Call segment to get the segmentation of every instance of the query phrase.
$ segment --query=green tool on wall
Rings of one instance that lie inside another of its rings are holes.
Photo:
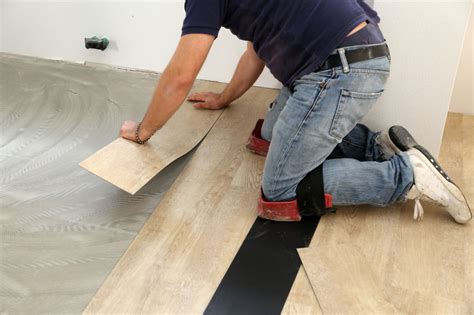
[[[100,38],[96,36],[88,38],[86,36],[85,41],[85,47],[88,49],[99,49],[103,51],[104,50],[108,47],[109,43],[109,41],[106,37]]]

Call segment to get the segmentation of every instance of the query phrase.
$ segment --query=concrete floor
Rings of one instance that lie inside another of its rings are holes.
[[[133,119],[138,120],[142,117],[158,78],[157,74],[117,70],[106,67],[88,66],[36,59],[5,54],[0,54],[0,248],[0,313],[23,314],[36,314],[81,313],[126,249],[188,160],[190,155],[182,158],[167,168],[134,196],[128,194],[82,169],[78,163],[117,137],[122,120]]]

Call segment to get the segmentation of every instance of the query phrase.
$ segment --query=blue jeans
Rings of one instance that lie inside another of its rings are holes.
[[[334,206],[346,205],[369,204],[383,206],[406,199],[406,194],[413,184],[413,172],[407,155],[403,153],[394,156],[387,160],[378,149],[376,133],[359,123],[382,94],[390,72],[390,61],[388,57],[382,57],[351,64],[346,74],[341,67],[306,75],[296,81],[292,92],[284,87],[267,113],[262,130],[262,137],[271,142],[265,165],[262,187],[265,197],[271,201],[295,200],[297,186],[307,174],[322,164],[324,188],[325,192],[332,195]]]

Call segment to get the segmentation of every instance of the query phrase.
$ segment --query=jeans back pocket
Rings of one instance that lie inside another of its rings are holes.
[[[342,89],[340,95],[337,107],[330,127],[329,134],[340,142],[362,119],[366,115],[382,94],[383,90],[375,93],[357,92]]]

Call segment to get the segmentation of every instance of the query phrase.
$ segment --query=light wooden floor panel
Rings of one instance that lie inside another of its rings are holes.
[[[396,313],[395,307],[389,303],[378,278],[373,271],[365,256],[357,246],[345,244],[336,244],[338,245],[319,246],[317,251],[313,249],[299,249],[298,252],[308,276],[312,284],[317,284],[312,287],[321,304],[322,309],[327,313],[351,314]]]
[[[205,136],[222,113],[222,110],[212,111],[197,110],[192,107],[189,102],[185,102],[165,126],[156,133],[146,145],[140,145],[122,138],[117,139],[80,163],[82,167],[129,193],[134,194],[165,167],[194,148]],[[222,90],[222,84],[211,82],[205,82],[197,81],[194,90],[217,91]]]
[[[342,245],[360,249],[377,278],[390,302],[401,313],[435,313],[439,314],[454,313],[472,313],[474,304],[473,283],[473,224],[462,225],[456,224],[442,208],[425,205],[425,219],[421,222],[412,221],[413,202],[385,208],[365,207],[351,207],[341,208],[337,213],[323,217],[320,222],[310,247],[313,254]],[[440,158],[441,163],[453,179],[463,188],[472,205],[474,200],[474,143],[472,133],[474,129],[474,117],[450,113],[447,123]],[[321,304],[324,313],[336,313],[338,308],[329,299],[336,300],[336,296],[318,295],[316,290],[317,299]],[[333,272],[343,274],[343,265],[334,260],[331,266]],[[299,284],[295,282],[289,301],[300,294],[298,290]],[[325,289],[324,285],[313,279],[312,288]],[[346,258],[340,254],[339,260],[350,260],[354,257],[346,250]],[[306,266],[310,259],[303,257],[303,262]],[[308,280],[300,277],[296,281],[301,282]],[[309,274],[314,273],[307,268]],[[359,306],[354,305],[354,311]]]
[[[264,158],[252,154],[245,149],[245,143],[257,119],[263,116],[269,103],[275,98],[277,92],[273,90],[253,88],[237,102],[225,110],[176,181],[100,289],[85,311],[86,314],[99,313],[167,313],[178,314],[203,313],[256,217],[255,207],[259,192],[260,180],[264,162]]]
[[[320,306],[316,296],[314,293],[307,275],[303,267],[302,266],[299,270],[292,287],[289,296],[288,296],[281,314],[287,315],[294,314],[311,314],[318,315],[323,314]]]

